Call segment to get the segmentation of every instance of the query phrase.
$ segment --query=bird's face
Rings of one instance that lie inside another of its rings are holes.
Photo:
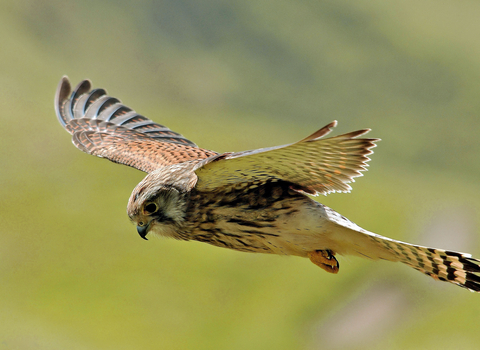
[[[185,200],[185,194],[180,193],[178,190],[172,187],[158,186],[145,186],[145,184],[140,183],[133,191],[128,204],[127,211],[130,218],[137,226],[137,230],[140,236],[145,239],[148,233],[152,232],[162,236],[175,237],[178,229],[184,220],[186,203]]]

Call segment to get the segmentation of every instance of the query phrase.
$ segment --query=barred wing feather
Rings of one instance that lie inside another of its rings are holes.
[[[63,77],[58,86],[55,99],[55,109],[60,122],[68,132],[72,134],[72,140],[76,147],[85,152],[96,156],[106,158],[114,162],[131,166],[146,172],[150,172],[160,167],[193,160],[197,161],[218,154],[215,152],[199,148],[195,144],[179,134],[162,125],[158,124],[143,116],[121,103],[117,98],[108,96],[104,89],[91,89],[91,84],[89,80],[84,80],[71,92],[70,82],[67,77]]]

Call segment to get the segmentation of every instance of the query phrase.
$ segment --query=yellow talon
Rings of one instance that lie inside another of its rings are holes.
[[[333,252],[329,250],[320,250],[316,251],[310,252],[308,254],[309,259],[316,265],[320,267],[326,271],[334,274],[338,273],[339,269],[339,264],[335,257]]]

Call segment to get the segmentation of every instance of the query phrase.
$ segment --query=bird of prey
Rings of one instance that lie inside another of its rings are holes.
[[[219,153],[199,147],[179,134],[138,114],[102,89],[92,89],[90,80],[81,81],[72,92],[68,77],[63,77],[56,90],[55,109],[59,121],[72,136],[74,145],[84,152],[136,168],[147,173],[146,177],[135,187],[128,202],[127,214],[136,225],[139,235],[146,240],[147,233],[183,240],[194,240],[233,250],[307,257],[315,264],[331,273],[339,272],[339,264],[334,255],[352,255],[378,260],[399,261],[437,280],[446,281],[476,292],[480,292],[480,261],[468,254],[410,244],[384,237],[361,228],[333,210],[306,196],[350,191],[350,183],[364,172],[377,139],[362,137],[371,130],[365,129],[325,138],[338,123],[334,121],[298,142],[281,146],[238,152]]]

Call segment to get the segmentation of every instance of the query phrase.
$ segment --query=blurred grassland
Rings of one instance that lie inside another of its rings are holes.
[[[398,264],[340,257],[341,274],[329,276],[305,259],[237,253],[198,243],[156,239],[140,240],[124,211],[128,196],[143,173],[83,154],[74,148],[53,114],[53,94],[61,75],[68,74],[74,84],[86,77],[142,114],[185,135],[202,147],[221,151],[235,151],[295,142],[334,119],[340,121],[337,133],[370,127],[372,137],[382,137],[365,178],[358,178],[352,193],[317,198],[363,227],[399,240],[480,254],[480,138],[480,3],[473,1],[313,1],[270,0],[228,1],[83,1],[0,1],[0,156],[2,161],[0,195],[0,349],[429,349],[477,349],[479,341],[480,296],[429,279]]]

